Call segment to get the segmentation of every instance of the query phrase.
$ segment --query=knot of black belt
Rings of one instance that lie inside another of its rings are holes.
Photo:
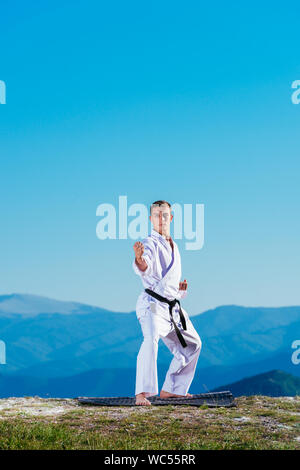
[[[169,305],[169,309],[170,317],[175,329],[178,338],[180,342],[183,347],[187,347],[187,345],[179,329],[174,320],[172,311],[176,304],[177,302],[179,305],[179,313],[181,322],[184,330],[187,330],[185,318],[181,308],[180,301],[177,299],[170,300],[162,296],[151,290],[146,288],[145,291],[146,292],[151,296],[162,302],[168,303]]]

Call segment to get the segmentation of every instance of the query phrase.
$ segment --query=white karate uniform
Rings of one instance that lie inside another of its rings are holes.
[[[174,356],[169,367],[162,389],[165,391],[179,395],[186,395],[193,379],[202,344],[201,340],[192,323],[186,311],[181,307],[183,313],[185,317],[187,330],[183,330],[180,320],[178,303],[173,309],[173,317],[187,344],[185,348],[180,343],[170,317],[168,304],[157,300],[144,291],[139,295],[136,305],[136,313],[141,326],[144,338],[137,357],[135,395],[144,392],[147,397],[158,394],[157,363],[158,342],[161,338]],[[140,275],[144,288],[148,288],[170,300],[176,298],[180,300],[186,296],[187,291],[179,290],[179,283],[181,279],[181,260],[177,244],[173,241],[174,251],[164,236],[152,229],[151,234],[142,241],[144,248],[143,257],[147,263],[147,269],[143,272],[139,269],[133,259],[133,268],[136,274]]]

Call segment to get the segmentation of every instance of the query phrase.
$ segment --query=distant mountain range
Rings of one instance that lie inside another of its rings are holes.
[[[0,295],[0,339],[6,343],[6,365],[0,365],[1,381],[4,387],[4,378],[12,383],[16,393],[23,395],[22,390],[29,386],[33,393],[32,387],[35,383],[37,390],[44,386],[52,394],[59,386],[60,380],[66,384],[84,378],[93,381],[98,377],[102,384],[109,384],[107,391],[112,397],[115,389],[120,390],[115,394],[134,392],[131,382],[135,380],[136,357],[143,338],[135,312],[125,313],[111,312],[101,308],[73,302],[63,302],[40,296],[22,294]],[[194,393],[213,389],[227,383],[233,383],[247,377],[278,369],[300,378],[300,365],[294,365],[291,360],[293,351],[291,345],[293,341],[300,338],[300,307],[261,308],[227,305],[190,317],[202,340],[202,349],[192,387]],[[172,358],[171,354],[161,340],[159,346],[158,365],[159,377],[163,377]],[[119,377],[119,382],[115,383],[115,376]],[[98,385],[93,385],[94,389],[98,390]],[[80,394],[74,390],[74,396]]]
[[[252,377],[248,377],[237,382],[229,384],[217,388],[213,391],[230,390],[234,396],[242,396],[261,395],[277,397],[282,396],[293,396],[300,395],[300,378],[291,375],[279,370],[273,370],[266,373],[260,374]]]
[[[75,398],[79,396],[134,396],[135,392],[135,369],[95,369],[72,376],[55,378],[43,378],[8,375],[0,375],[0,398],[16,396],[32,396],[64,398]],[[200,379],[196,376],[190,389],[189,392],[194,393],[204,393],[210,391],[230,390],[236,396],[265,395],[277,397],[278,396],[291,396],[300,395],[300,378],[291,375],[279,370],[274,370],[269,372],[246,378],[234,383],[226,384],[213,390],[203,387]],[[160,370],[158,375],[159,379],[160,391],[166,371]]]

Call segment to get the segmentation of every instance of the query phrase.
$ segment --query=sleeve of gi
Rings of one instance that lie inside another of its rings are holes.
[[[151,245],[144,240],[142,242],[144,246],[144,250],[143,257],[147,264],[147,267],[145,271],[141,271],[138,267],[135,262],[135,257],[132,264],[135,273],[143,277],[146,276],[151,275],[152,271],[153,273],[154,253],[153,248],[150,246]]]
[[[182,299],[183,299],[187,296],[188,290],[179,290],[179,298]]]

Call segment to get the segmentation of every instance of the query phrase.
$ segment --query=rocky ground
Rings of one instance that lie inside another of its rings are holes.
[[[0,449],[105,449],[109,450],[126,449],[144,449],[148,450],[163,449],[185,449],[300,449],[300,397],[278,397],[253,396],[236,398],[236,407],[228,408],[216,408],[184,406],[118,407],[105,407],[81,405],[74,399],[43,399],[39,397],[6,398],[0,400]]]

